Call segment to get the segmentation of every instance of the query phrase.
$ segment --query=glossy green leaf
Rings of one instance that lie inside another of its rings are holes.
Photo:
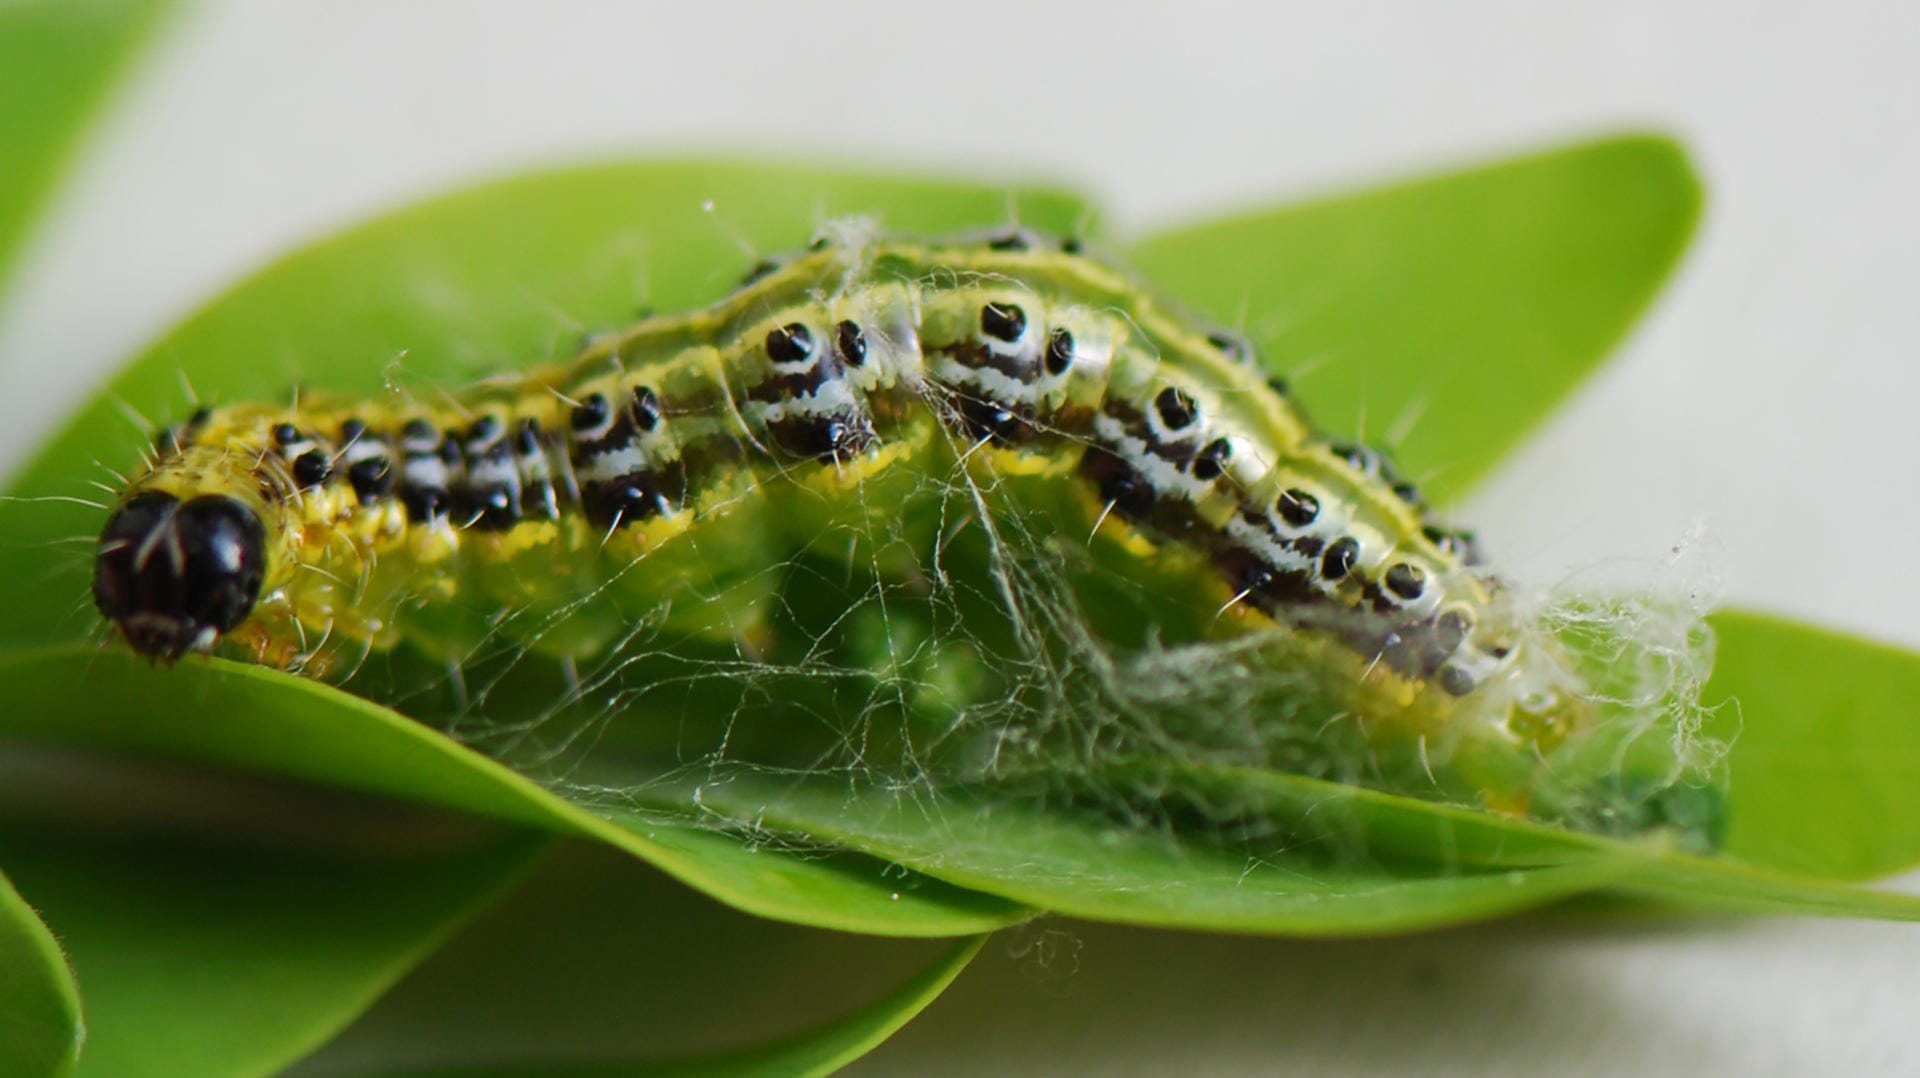
[[[1710,908],[1920,921],[1920,897],[1865,890],[1675,851],[1660,840],[1622,842],[1556,832],[1525,823],[1411,799],[1354,790],[1335,810],[1346,815],[1339,834],[1342,843],[1440,828],[1490,849],[1509,834],[1512,850],[1531,849],[1536,866],[1499,868],[1460,858],[1406,857],[1407,847],[1331,848],[1296,825],[1313,816],[1311,787],[1272,794],[1270,808],[1295,798],[1306,812],[1272,817],[1282,830],[1232,848],[1182,833],[1157,834],[1135,825],[1061,810],[1045,811],[1020,802],[945,796],[931,808],[925,799],[890,791],[849,793],[844,787],[808,781],[738,779],[701,788],[701,804],[752,825],[863,850],[948,881],[1046,909],[1098,920],[1186,928],[1308,935],[1369,935],[1464,922],[1534,907],[1574,893],[1607,888]],[[1295,783],[1293,776],[1254,772],[1270,789]]]
[[[937,231],[1019,216],[1038,226],[1073,229],[1089,216],[1079,201],[1051,193],[752,166],[671,164],[601,166],[516,179],[428,202],[291,255],[249,279],[158,343],[48,447],[15,487],[19,495],[84,496],[92,460],[131,460],[146,436],[120,419],[118,401],[177,401],[183,376],[205,397],[223,399],[284,393],[297,375],[324,369],[331,388],[372,390],[391,378],[399,355],[409,378],[456,380],[570,347],[582,330],[625,321],[642,302],[671,310],[724,293],[754,251],[792,247],[825,217],[861,211],[898,228]],[[969,935],[1021,919],[1027,911],[848,855],[801,859],[749,848],[699,829],[656,819],[625,828],[580,812],[506,771],[377,709],[352,710],[346,725],[332,724],[341,695],[262,672],[154,674],[127,660],[125,674],[103,679],[97,660],[72,656],[21,675],[19,722],[48,738],[135,746],[406,796],[546,827],[590,833],[635,852],[698,887],[764,915],[871,932],[913,935]],[[0,527],[13,528],[0,567],[19,587],[0,611],[0,641],[28,644],[76,638],[92,631],[84,550],[61,542],[97,529],[98,513],[59,501],[0,502]],[[100,724],[74,719],[69,697],[76,675],[100,691],[78,706]],[[208,706],[221,693],[229,707]]]
[[[1243,325],[1269,368],[1291,375],[1301,401],[1329,429],[1390,442],[1400,463],[1440,502],[1459,496],[1538,423],[1615,345],[1658,289],[1687,243],[1699,213],[1701,189],[1682,149],[1660,137],[1627,135],[1280,209],[1230,217],[1160,234],[1132,247],[1131,258],[1150,280],[1229,325]]]
[[[1311,936],[1372,935],[1419,930],[1508,914],[1610,884],[1624,869],[1604,858],[1536,868],[1402,867],[1366,859],[1329,857],[1325,850],[1281,844],[1226,848],[1188,837],[1144,831],[1132,823],[1042,809],[1020,801],[946,795],[932,808],[922,799],[886,792],[850,795],[844,788],[801,782],[764,782],[746,779],[702,789],[703,804],[747,822],[869,852],[942,879],[1042,908],[1088,919],[1169,927]]]
[[[544,1078],[625,1078],[629,1075],[652,1074],[685,1078],[747,1078],[764,1075],[821,1076],[832,1074],[876,1048],[938,998],[977,955],[986,937],[956,943],[928,968],[871,1007],[808,1034],[769,1044],[731,1057],[710,1061],[688,1062],[647,1071],[608,1068],[569,1074],[547,1074]],[[484,1078],[510,1078],[506,1074],[493,1073]],[[524,1078],[542,1078],[529,1073]]]
[[[148,37],[168,5],[162,0],[16,0],[0,5],[0,286],[4,286],[15,256],[37,211],[46,199],[93,112],[137,48]]]
[[[230,840],[179,832],[102,834],[10,820],[0,834],[0,861],[66,948],[83,993],[87,1037],[75,1074],[116,1078],[264,1076],[301,1057],[341,1028],[514,880],[548,840],[518,834],[397,857],[372,844],[351,848],[300,848],[299,842]]]
[[[312,681],[218,660],[196,660],[159,670],[129,654],[65,651],[0,657],[0,679],[37,704],[0,715],[0,738],[165,755],[397,797],[602,841],[629,852],[717,899],[758,915],[828,928],[898,936],[956,936],[986,932],[1027,918],[1027,909],[893,869],[871,858],[845,854],[801,857],[743,845],[737,839],[666,817],[607,819],[571,804],[505,767],[387,709]]]
[[[136,462],[152,431],[127,422],[122,407],[134,407],[154,423],[190,412],[185,383],[205,401],[285,397],[297,381],[323,379],[330,390],[372,393],[397,380],[423,387],[451,385],[571,350],[583,332],[630,322],[640,306],[674,311],[712,300],[727,291],[758,253],[799,247],[825,219],[860,213],[902,230],[936,232],[1005,221],[1010,213],[1035,226],[1069,232],[1091,219],[1083,202],[1054,192],[755,165],[691,164],[608,165],[527,176],[465,191],[392,214],[289,255],[262,270],[177,327],[119,375],[20,476],[10,492],[23,499],[94,497],[100,466]],[[79,639],[93,630],[85,549],[72,541],[96,533],[103,516],[83,504],[0,501],[0,569],[9,581],[10,601],[0,605],[0,646],[29,647]]]
[[[1735,611],[1712,617],[1719,648],[1705,700],[1718,705],[1715,735],[1731,739],[1728,852],[1753,862],[1815,876],[1860,880],[1920,865],[1920,654],[1762,615]]]
[[[0,738],[161,754],[392,795],[591,839],[634,855],[744,911],[804,924],[904,936],[961,935],[1009,924],[1040,908],[1135,924],[1314,935],[1393,933],[1495,916],[1598,888],[1725,908],[1916,919],[1920,902],[1787,875],[1858,876],[1911,862],[1916,838],[1875,818],[1902,815],[1903,750],[1880,730],[1914,694],[1913,660],[1790,627],[1736,618],[1721,625],[1731,665],[1714,684],[1742,695],[1751,728],[1736,745],[1732,849],[1760,866],[1688,857],[1654,843],[1614,843],[1450,808],[1263,772],[1189,776],[1254,798],[1273,830],[1231,843],[981,795],[944,792],[933,806],[904,792],[741,776],[675,799],[654,772],[611,770],[612,785],[644,791],[653,804],[617,816],[567,799],[392,712],[312,682],[214,661],[157,670],[122,654],[65,648],[0,656],[0,674],[25,713],[0,717]],[[1459,174],[1161,235],[1133,249],[1134,260],[1156,284],[1252,331],[1269,364],[1296,373],[1304,401],[1332,426],[1389,430],[1426,408],[1402,444],[1402,461],[1452,495],[1485,470],[1599,361],[1671,268],[1698,214],[1698,188],[1680,151],[1658,138],[1613,139]],[[113,394],[162,420],[182,376],[209,399],[279,394],[296,376],[369,392],[391,379],[431,386],[566,350],[579,332],[627,319],[636,303],[677,310],[719,294],[753,252],[794,246],[821,214],[880,211],[891,227],[933,231],[1005,219],[1003,190],[747,166],[607,166],[508,181],[404,211],[288,257],[222,297],[149,351],[115,383]],[[94,1073],[128,1073],[198,1030],[174,1010],[239,1017],[240,1035],[203,1036],[180,1049],[191,1073],[250,1073],[285,1061],[360,1008],[452,923],[409,864],[366,865],[304,850],[268,849],[243,866],[227,851],[93,842],[34,828],[0,840],[0,857],[70,941],[104,1040],[85,1060]],[[0,510],[0,570],[19,586],[0,611],[0,645],[67,644],[91,631],[83,544],[99,514],[39,498],[84,496],[87,462],[129,460],[148,432],[119,425],[112,398],[101,398],[45,451]],[[931,1000],[978,947],[968,940],[869,1009],[746,1053],[710,1051],[637,1063],[616,1052],[561,1070],[485,1062],[360,1071],[409,1076],[820,1073],[858,1055]],[[1780,686],[1786,659],[1808,655],[1860,676],[1842,720]],[[345,955],[309,953],[343,907],[358,909],[370,880],[401,896],[391,924],[353,925]],[[1087,215],[1075,199],[1041,192],[1017,200],[1027,223],[1067,229]],[[435,867],[479,893],[508,876],[506,851],[489,870]],[[698,918],[670,910],[639,927],[685,935]],[[284,931],[293,975],[261,958]],[[208,969],[183,969],[181,954],[215,954]],[[1834,849],[1834,827],[1860,832]]]
[[[1114,920],[1318,934],[1395,931],[1506,912],[1598,886],[1676,894],[1711,902],[1908,917],[1901,902],[1634,847],[1580,841],[1543,829],[1416,802],[1381,801],[1260,773],[1232,780],[1266,799],[1276,821],[1330,818],[1338,801],[1358,831],[1299,836],[1286,849],[1223,849],[1005,802],[942,804],[932,811],[897,797],[857,797],[836,789],[715,787],[652,806],[665,813],[605,819],[385,711],[308,682],[213,662],[153,673],[122,657],[67,652],[15,660],[47,693],[80,679],[91,686],[81,710],[53,705],[18,727],[38,737],[142,747],[420,799],[607,840],[742,908],[807,923],[909,935],[979,931],[1021,916],[1020,903]],[[1318,265],[1320,333],[1334,333],[1337,313],[1364,347],[1347,367],[1391,372],[1408,349],[1366,329],[1369,294],[1405,297],[1420,272],[1450,287],[1477,274],[1513,302],[1474,347],[1478,371],[1527,389],[1453,401],[1484,455],[1495,432],[1525,426],[1597,358],[1667,269],[1692,220],[1697,194],[1677,150],[1653,139],[1622,139],[1267,216],[1267,231],[1245,222],[1160,238],[1140,248],[1143,260],[1170,259],[1166,276],[1205,301],[1209,279],[1186,276],[1200,266],[1220,280],[1299,282],[1271,266],[1276,245]],[[606,289],[638,235],[686,253],[648,293],[664,306],[685,306],[722,288],[712,227],[688,207],[709,194],[730,205],[725,171],[668,169],[575,172],[501,184],[403,213],[287,259],[182,327],[123,378],[128,394],[149,398],[176,359],[192,358],[196,385],[213,379],[231,393],[261,392],[272,371],[238,360],[270,349],[260,324],[279,318],[271,336],[353,359],[329,370],[329,383],[351,388],[388,377],[374,357],[410,346],[408,368],[452,376],[469,366],[447,340],[465,341],[472,368],[541,336],[556,343],[554,310],[608,310],[620,305]],[[819,861],[770,852],[683,821],[723,809],[738,821],[919,868],[910,888],[881,882],[880,862],[837,853]],[[1002,200],[914,189],[909,227],[948,228],[1001,216]],[[665,207],[610,250],[591,246],[642,171]],[[58,461],[113,440],[99,431],[99,406],[29,476],[24,489],[59,473]],[[1084,211],[1062,197],[1021,212],[1032,223],[1062,227]],[[121,719],[132,700],[157,698],[182,708],[175,719]],[[657,772],[616,770],[606,785],[658,793]],[[597,232],[552,206],[559,190],[575,195]],[[875,191],[861,188],[834,208],[871,207]],[[1408,261],[1363,255],[1377,247],[1415,253]],[[77,575],[43,566],[43,578],[78,585]],[[962,889],[989,891],[1012,901],[996,903]],[[1458,263],[1468,247],[1487,265]],[[1465,245],[1469,233],[1502,240]]]
[[[1619,839],[1488,814],[1484,812],[1273,771],[1185,763],[1158,773],[1179,778],[1184,788],[1235,808],[1240,815],[1255,811],[1276,830],[1269,840],[1286,846],[1321,845],[1384,865],[1424,866],[1430,871],[1557,866],[1607,862],[1612,867],[1611,890],[1657,898],[1669,904],[1705,908],[1920,921],[1920,897],[1833,884],[1831,874],[1734,855],[1703,856],[1682,848],[1675,836],[1657,830],[1633,839]]]
[[[1878,895],[1681,855],[1658,846],[1615,843],[1444,806],[1265,772],[1193,778],[1261,795],[1277,827],[1292,819],[1332,831],[1284,830],[1265,846],[1228,849],[1011,801],[975,803],[949,796],[933,806],[898,794],[849,795],[844,786],[733,779],[672,800],[654,773],[626,775],[635,788],[650,788],[656,813],[606,820],[388,710],[320,685],[237,664],[198,660],[164,672],[117,654],[61,652],[0,660],[0,673],[30,691],[42,684],[85,685],[77,703],[0,723],[0,733],[62,744],[164,753],[403,797],[588,836],[629,851],[738,908],[802,923],[893,935],[938,935],[999,927],[1023,916],[1026,906],[1121,922],[1311,935],[1378,934],[1500,915],[1605,886],[1710,906],[1901,918],[1920,916],[1920,900]],[[750,842],[711,829],[714,814],[790,837]],[[673,823],[696,806],[709,817],[704,828]],[[787,854],[796,841],[823,849],[818,857]],[[837,845],[869,856],[823,852]],[[184,678],[192,693],[168,690]]]
[[[48,1078],[69,1073],[78,1055],[82,1039],[80,1004],[73,975],[54,937],[4,876],[0,876],[0,1073],[28,1078]]]
[[[727,909],[608,848],[571,844],[514,896],[494,909],[401,983],[381,1003],[295,1071],[298,1078],[620,1078],[627,1076],[825,1074],[867,1051],[933,1000],[979,949],[981,938],[949,942],[860,937],[775,923]],[[502,992],[503,973],[520,988]]]

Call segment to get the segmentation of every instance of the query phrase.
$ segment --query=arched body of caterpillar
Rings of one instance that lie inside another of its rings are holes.
[[[138,651],[165,659],[216,647],[274,666],[323,671],[342,657],[407,644],[456,660],[492,633],[520,633],[526,646],[568,656],[594,655],[622,637],[638,609],[688,633],[752,638],[776,583],[769,569],[826,536],[858,536],[896,518],[929,476],[963,476],[1015,500],[1041,490],[1059,531],[1165,566],[1194,602],[1219,609],[1218,632],[1274,631],[1342,658],[1356,712],[1419,730],[1472,727],[1536,752],[1581,722],[1581,701],[1554,686],[1560,667],[1533,649],[1475,560],[1468,537],[1430,523],[1416,491],[1375,451],[1325,435],[1232,336],[1208,332],[1076,245],[1014,231],[985,240],[915,241],[855,237],[761,264],[730,297],[691,313],[654,317],[594,339],[573,360],[487,381],[437,400],[345,401],[307,392],[291,403],[224,404],[167,430],[111,515],[98,543],[96,605]],[[480,611],[533,611],[503,629]]]

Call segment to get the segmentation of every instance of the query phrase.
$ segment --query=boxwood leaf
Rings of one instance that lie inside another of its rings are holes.
[[[1438,806],[1365,809],[1391,825],[1375,837],[1417,847],[1438,820],[1453,838],[1475,833],[1482,853],[1343,860],[1322,849],[1229,851],[993,800],[916,815],[911,800],[806,787],[708,786],[652,815],[608,821],[536,797],[478,758],[422,752],[433,736],[338,694],[263,671],[200,663],[201,684],[295,708],[326,750],[316,759],[214,723],[208,736],[158,735],[195,755],[416,797],[608,839],[747,909],[829,924],[740,867],[714,868],[742,848],[671,814],[718,811],[731,822],[865,851],[1018,902],[1117,920],[1304,933],[1392,931],[1496,914],[1596,886],[1684,892],[1717,901],[1908,916],[1899,901],[1774,877],[1739,877],[1617,846],[1566,845],[1498,819],[1440,819]],[[1578,379],[1619,335],[1670,266],[1697,215],[1698,191],[1679,151],[1660,139],[1629,136],[1442,178],[1163,236],[1133,249],[1148,273],[1217,313],[1246,300],[1270,362],[1339,349],[1311,396],[1337,413],[1430,401],[1451,420],[1419,427],[1408,451],[1474,476]],[[232,393],[265,393],[276,347],[301,367],[320,345],[350,361],[330,365],[329,384],[368,387],[385,375],[379,357],[410,346],[409,369],[459,375],[555,329],[553,311],[612,310],[606,283],[633,251],[592,245],[624,211],[637,174],[615,170],[536,177],[441,200],[293,256],[190,321],[122,377],[126,394],[149,400],[181,361]],[[764,180],[696,168],[648,170],[645,185],[665,206],[640,234],[687,253],[650,293],[664,306],[681,306],[717,292],[714,234],[687,206],[718,191],[757,223]],[[956,889],[903,919],[866,911],[837,925],[908,934],[1018,916],[1018,906],[952,909],[985,900]],[[49,493],[63,462],[114,440],[99,433],[102,404],[69,431],[22,483],[22,491]],[[891,224],[932,229],[991,219],[978,194],[939,190]],[[1071,199],[1035,197],[1028,221],[1061,228],[1083,212]],[[29,602],[13,628],[39,639],[70,634]],[[37,579],[79,590],[76,572],[34,552]],[[78,656],[33,656],[20,669],[51,662],[44,685],[59,684]],[[840,178],[847,209],[885,195]],[[523,280],[539,280],[542,303],[513,302]],[[39,720],[42,736],[74,737],[77,726]],[[107,741],[144,737],[109,723]],[[115,672],[113,686],[140,684],[132,672]],[[393,746],[415,730],[408,757]],[[679,850],[647,830],[673,833]],[[637,790],[658,776],[630,775]],[[514,215],[513,230],[488,222]]]
[[[1718,705],[1716,735],[1731,740],[1727,852],[1750,861],[1815,876],[1860,880],[1920,865],[1920,654],[1761,614],[1734,610],[1712,616],[1719,650],[1705,699]]]
[[[405,859],[362,850],[284,849],[183,834],[101,835],[10,820],[0,832],[0,859],[25,897],[39,908],[65,948],[83,992],[87,1039],[73,1074],[116,1078],[267,1075],[301,1057],[336,1032],[511,882],[551,840],[522,833]]]
[[[1293,375],[1302,401],[1328,429],[1391,442],[1404,471],[1424,478],[1430,498],[1454,500],[1531,430],[1615,345],[1656,292],[1684,249],[1699,215],[1701,188],[1682,149],[1660,136],[1628,134],[1292,206],[1218,219],[1161,233],[1131,247],[1132,258],[1150,279],[1229,325],[1243,325],[1268,368]]]
[[[0,100],[7,104],[0,112],[0,289],[4,287],[17,250],[85,127],[117,76],[160,21],[169,4],[161,0],[18,0],[0,6]]]
[[[751,827],[782,831],[869,852],[950,882],[1047,909],[1096,920],[1185,928],[1320,936],[1381,934],[1470,921],[1526,909],[1581,891],[1613,889],[1707,908],[1920,921],[1920,897],[1850,887],[1721,858],[1696,857],[1680,851],[1658,834],[1633,842],[1570,834],[1494,815],[1368,791],[1350,791],[1347,802],[1331,806],[1342,821],[1331,845],[1318,835],[1311,789],[1276,790],[1303,780],[1273,772],[1249,771],[1239,781],[1268,787],[1271,832],[1241,835],[1228,845],[1188,832],[1157,833],[1130,823],[988,797],[976,802],[945,793],[936,800],[895,789],[849,791],[843,783],[747,777],[701,786],[700,802]],[[1505,859],[1530,850],[1534,865],[1503,868],[1456,856],[1444,845],[1428,852],[1390,841],[1423,831],[1447,833],[1482,849],[1501,849],[1500,837],[1511,835]],[[1382,834],[1391,840],[1381,847],[1364,844]],[[1288,800],[1301,814],[1288,817]]]
[[[981,937],[944,941],[863,937],[775,923],[727,908],[606,847],[571,842],[514,896],[496,907],[410,976],[348,1030],[296,1070],[294,1078],[504,1078],[509,1075],[575,1078],[656,1075],[826,1074],[863,1053],[933,1000],[979,949]],[[503,978],[519,989],[501,991]]]
[[[47,1078],[71,1072],[82,1042],[80,1003],[73,975],[52,933],[4,876],[0,876],[0,1072],[25,1078]]]
[[[160,670],[131,655],[74,649],[0,656],[0,676],[32,704],[0,716],[0,738],[102,750],[133,751],[257,771],[406,799],[602,841],[633,854],[722,901],[762,916],[844,930],[903,936],[956,936],[988,931],[1025,919],[1029,912],[1013,903],[978,895],[856,855],[798,857],[745,845],[735,838],[667,816],[612,819],[584,811],[511,770],[389,709],[310,680],[218,660],[192,660]]]
[[[1092,220],[1085,203],[1058,192],[757,165],[688,162],[604,165],[528,175],[462,191],[393,213],[289,254],[218,297],[133,361],[44,448],[12,486],[13,501],[0,500],[0,565],[13,595],[0,609],[0,646],[34,646],[82,638],[97,626],[87,605],[88,563],[75,539],[96,534],[104,517],[89,506],[50,499],[98,497],[88,481],[137,461],[152,432],[129,425],[123,409],[131,405],[156,423],[191,411],[183,383],[205,401],[288,398],[296,382],[322,379],[331,391],[376,393],[396,378],[427,386],[452,385],[572,350],[583,332],[628,323],[641,305],[670,312],[725,294],[757,254],[801,246],[827,218],[860,213],[902,230],[940,232],[1019,219],[1033,226],[1071,232]]]

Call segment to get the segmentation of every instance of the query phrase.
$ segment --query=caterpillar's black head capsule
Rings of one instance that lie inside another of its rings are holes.
[[[258,599],[265,572],[265,528],[256,512],[240,500],[222,495],[196,497],[183,502],[168,493],[148,492],[129,499],[112,514],[103,530],[97,550],[93,588],[97,609],[116,625],[136,651],[156,659],[173,660],[192,650],[205,650],[244,620]]]

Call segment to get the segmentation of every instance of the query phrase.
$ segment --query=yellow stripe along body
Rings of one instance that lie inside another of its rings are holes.
[[[259,604],[227,640],[261,662],[315,668],[405,641],[457,660],[494,632],[556,654],[593,655],[648,615],[684,632],[751,638],[793,552],[896,523],[915,494],[962,477],[977,488],[1048,490],[1067,516],[1056,531],[1175,565],[1197,602],[1225,608],[1218,632],[1289,626],[1299,638],[1345,654],[1365,707],[1400,711],[1414,727],[1452,722],[1462,711],[1507,741],[1543,745],[1563,736],[1578,704],[1550,690],[1552,662],[1533,663],[1488,579],[1471,567],[1468,540],[1428,523],[1414,493],[1373,452],[1331,440],[1227,338],[1209,334],[1106,265],[1067,246],[1018,232],[990,241],[825,243],[771,266],[719,303],[598,337],[573,360],[478,384],[444,398],[349,402],[308,395],[291,404],[220,406],[169,432],[167,449],[124,495],[226,493],[250,505],[267,525],[267,565]],[[485,612],[517,612],[505,629]]]

